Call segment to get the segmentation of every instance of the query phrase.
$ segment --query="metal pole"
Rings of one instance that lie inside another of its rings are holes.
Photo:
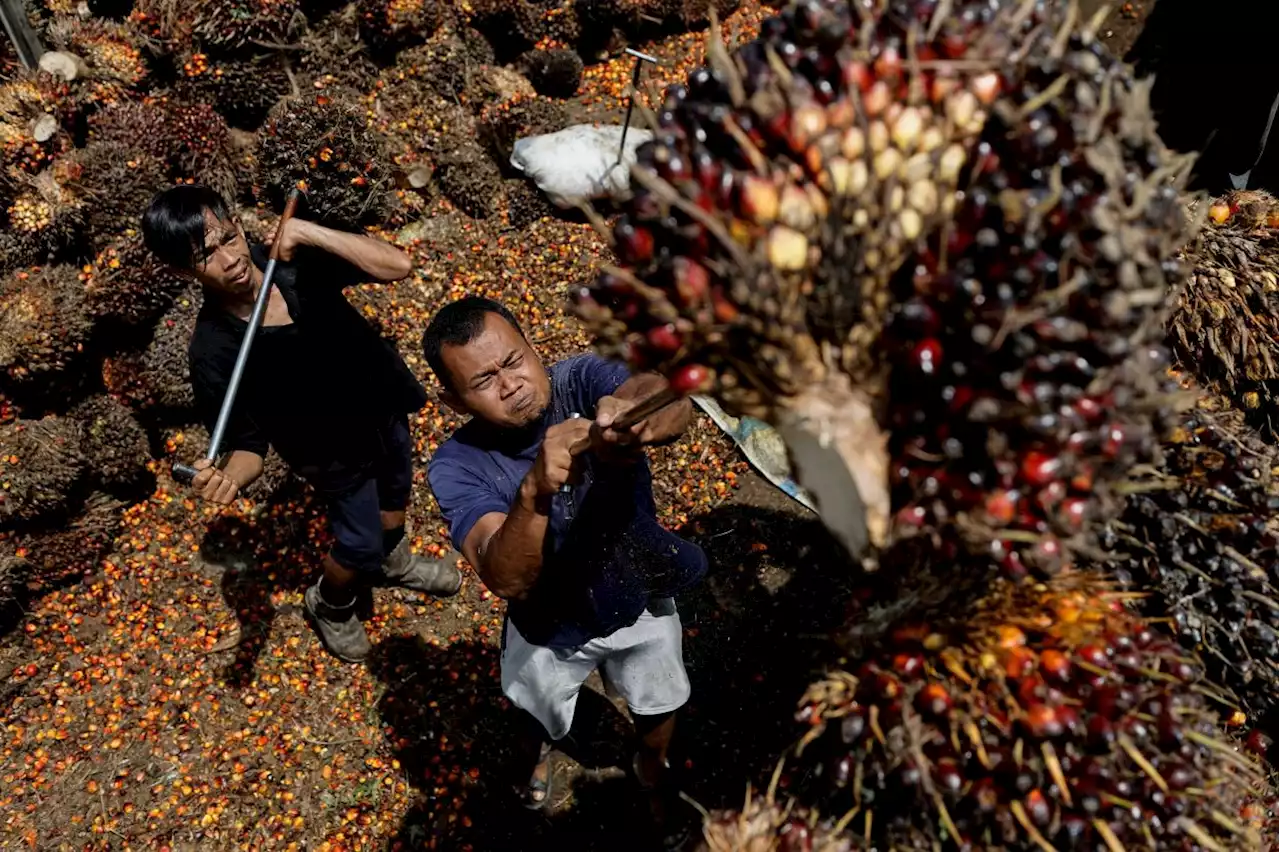
[[[22,0],[0,0],[0,17],[7,35],[24,67],[29,70],[35,69],[44,50],[39,38],[31,26]]]
[[[621,164],[625,148],[625,141],[633,111],[635,95],[638,90],[643,62],[648,62],[656,65],[659,61],[654,57],[627,47],[625,53],[636,58],[633,74],[631,89],[628,99],[628,105],[621,136],[620,148],[618,153],[617,164]]]

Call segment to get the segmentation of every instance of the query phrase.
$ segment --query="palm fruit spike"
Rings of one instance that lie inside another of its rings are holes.
[[[96,570],[100,560],[110,552],[120,527],[124,503],[108,494],[98,492],[90,495],[83,507],[69,523],[17,536],[12,558],[21,563],[21,575],[27,596],[37,595]],[[0,563],[4,562],[4,554],[0,551]]]
[[[1236,751],[1219,731],[1220,718],[1199,689],[1199,665],[1129,611],[1101,575],[1072,572],[1042,584],[1013,582],[979,570],[922,578],[908,594],[919,597],[937,591],[932,601],[896,615],[905,588],[899,575],[850,619],[863,632],[852,655],[862,661],[856,673],[834,672],[811,687],[801,703],[797,720],[810,726],[797,750],[823,763],[819,782],[831,795],[820,805],[830,813],[861,806],[873,814],[865,830],[873,847],[929,849],[944,843],[960,848],[1121,849],[1154,848],[1261,849],[1263,809],[1274,795],[1257,761]],[[912,836],[914,843],[885,841]]]
[[[438,0],[357,0],[360,34],[377,56],[392,57],[402,48],[420,43],[437,31],[448,16],[447,8]]]
[[[1110,524],[1103,542],[1115,555],[1111,569],[1121,581],[1149,594],[1141,604],[1148,614],[1168,624],[1185,649],[1199,651],[1213,684],[1227,688],[1255,726],[1274,731],[1277,725],[1276,662],[1280,655],[1276,601],[1280,595],[1276,519],[1277,448],[1258,440],[1237,410],[1213,411],[1207,398],[1197,410],[1186,413],[1163,444],[1163,464],[1139,467],[1128,484],[1124,513]]]
[[[194,9],[186,13],[192,16],[193,34],[200,43],[216,50],[232,51],[244,48],[257,48],[290,41],[297,21],[302,11],[300,0],[198,0]]]
[[[584,68],[581,57],[574,51],[563,49],[529,51],[519,58],[517,65],[532,84],[538,94],[555,98],[570,98],[575,95],[581,82]]]
[[[201,288],[192,286],[178,297],[172,306],[157,323],[151,340],[143,351],[113,355],[104,360],[102,371],[103,383],[107,390],[124,398],[134,409],[167,422],[184,422],[193,413],[194,401],[190,381],[187,350],[202,301]]]
[[[456,207],[472,218],[484,219],[493,213],[502,186],[502,177],[496,166],[477,141],[463,140],[451,150],[441,155],[437,163],[435,178],[443,194]]]
[[[127,407],[110,395],[100,394],[87,399],[70,410],[69,416],[79,421],[82,435],[81,451],[86,458],[90,476],[95,486],[109,492],[119,492],[139,483],[145,475],[150,453],[147,434],[134,418]]]
[[[79,110],[72,97],[70,85],[49,74],[22,71],[13,79],[0,85],[0,186],[6,186],[16,179],[36,174],[46,168],[56,156],[72,147],[74,130]]]
[[[669,88],[657,119],[656,139],[642,149],[631,179],[635,195],[612,234],[623,270],[607,272],[578,303],[609,341],[639,363],[667,370],[700,358],[717,371],[719,390],[733,409],[760,416],[782,398],[822,379],[830,362],[865,372],[857,360],[877,334],[888,302],[887,279],[915,246],[944,217],[966,154],[965,146],[981,129],[986,107],[1000,88],[993,58],[1008,55],[1034,16],[1021,19],[973,2],[932,18],[867,11],[832,2],[806,2],[763,24],[760,38],[728,56],[713,25],[708,51],[711,66],[692,73],[687,85]],[[702,340],[712,341],[709,352],[696,351]],[[960,68],[953,76],[934,68]]]
[[[851,852],[859,848],[853,836],[829,819],[824,819],[816,812],[791,803],[785,806],[775,803],[771,797],[751,796],[749,789],[747,802],[741,811],[715,811],[704,816],[702,843],[695,847],[700,852],[807,852]]]
[[[335,91],[324,94],[289,98],[278,105],[262,129],[258,185],[263,188],[275,209],[281,209],[286,194],[296,187],[304,189],[306,218],[350,230],[385,218],[395,202],[390,190],[389,150],[385,137],[366,126],[366,113],[355,94]]]
[[[953,217],[900,279],[886,339],[892,362],[888,411],[893,502],[901,533],[950,525],[971,549],[996,557],[1013,576],[1051,573],[1094,540],[1099,520],[1119,509],[1114,489],[1134,464],[1155,460],[1173,400],[1158,313],[1182,275],[1176,256],[1191,233],[1177,193],[1189,162],[1168,152],[1159,140],[1147,101],[1148,84],[1135,82],[1128,67],[1109,58],[1090,32],[1062,27],[1040,35],[995,105],[976,149],[972,177]]]
[[[1167,324],[1169,341],[1181,367],[1192,372],[1206,389],[1224,395],[1247,414],[1251,424],[1271,440],[1276,436],[1277,368],[1280,357],[1277,303],[1280,293],[1275,265],[1278,241],[1276,198],[1261,192],[1235,192],[1207,206],[1207,222],[1187,259],[1194,267],[1177,300]]]
[[[64,417],[49,416],[39,420],[17,420],[0,426],[0,528],[27,525],[65,515],[86,473],[85,460],[80,449],[81,433],[77,420]]]
[[[153,322],[173,304],[175,297],[186,287],[186,279],[170,271],[145,248],[140,234],[133,231],[118,239],[96,255],[91,263],[82,272],[88,309],[94,320],[128,328],[141,328]]]
[[[116,104],[92,116],[89,121],[90,140],[134,145],[164,162],[170,179],[192,181],[214,187],[228,197],[234,197],[237,183],[237,166],[226,120],[208,103],[190,103],[178,97],[167,96]]]
[[[74,379],[92,329],[92,322],[85,304],[84,289],[75,266],[60,265],[12,273],[0,280],[0,386],[15,392],[54,394],[66,382]]]
[[[235,61],[198,52],[186,54],[181,58],[177,91],[184,98],[193,102],[209,101],[231,126],[245,130],[257,129],[272,108],[292,91],[286,63],[278,56],[266,56],[251,60]]]
[[[7,225],[0,243],[0,266],[6,269],[28,265],[45,263],[76,243],[84,228],[86,211],[83,199],[59,179],[58,170],[61,159],[55,166],[24,182],[24,188],[4,210]]]
[[[369,91],[375,84],[379,71],[378,65],[369,54],[367,45],[361,38],[359,28],[359,11],[356,5],[350,4],[329,13],[309,27],[300,40],[302,51],[298,59],[299,85],[307,88],[347,87],[363,92]]]
[[[90,72],[83,81],[77,81],[76,97],[89,106],[98,107],[120,101],[144,82],[147,72],[143,59],[127,26],[98,18],[82,18],[77,15],[60,15],[46,29],[46,37],[55,49],[67,52],[83,60]]]
[[[167,184],[164,163],[135,144],[117,142],[97,141],[59,160],[50,171],[60,187],[82,203],[84,210],[84,223],[89,241],[95,248],[104,248],[125,231],[138,228],[140,210],[144,210],[155,194]]]

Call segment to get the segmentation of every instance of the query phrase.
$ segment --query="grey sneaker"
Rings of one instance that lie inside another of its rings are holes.
[[[356,616],[356,606],[354,602],[345,607],[335,607],[322,600],[318,583],[306,589],[304,596],[304,606],[309,619],[326,649],[334,656],[346,662],[355,663],[363,662],[373,649],[364,627]]]
[[[433,560],[411,552],[409,542],[406,536],[382,563],[383,575],[389,584],[404,587],[438,597],[448,597],[457,594],[462,584],[462,573],[453,565],[445,561]]]

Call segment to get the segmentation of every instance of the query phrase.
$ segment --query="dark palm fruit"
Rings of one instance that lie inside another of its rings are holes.
[[[265,42],[278,44],[289,41],[295,20],[301,12],[299,0],[198,0],[184,5],[177,14],[168,0],[135,0],[129,20],[141,29],[156,43],[170,50],[179,49],[195,42],[222,51],[236,51]]]
[[[54,178],[65,192],[78,199],[83,208],[83,219],[89,243],[96,249],[103,249],[127,230],[138,228],[139,210],[145,210],[155,193],[166,184],[166,171],[162,161],[134,144],[109,141],[96,141],[59,160],[51,170]]]
[[[746,852],[750,850],[777,850],[781,852],[853,852],[857,847],[853,835],[837,829],[832,820],[822,818],[818,813],[793,803],[787,807],[775,802],[771,794],[765,797],[756,796],[749,799],[743,811],[713,811],[704,818],[702,843],[698,848],[713,852]]]
[[[924,22],[901,2],[879,6],[817,0],[795,4],[763,26],[760,38],[728,54],[714,25],[709,43],[710,67],[696,70],[685,85],[671,87],[660,106],[654,141],[641,147],[631,175],[635,195],[612,236],[626,272],[648,286],[640,315],[615,323],[598,285],[579,296],[579,308],[610,348],[663,371],[692,360],[712,368],[718,392],[734,410],[766,415],[783,397],[821,379],[833,365],[860,382],[879,372],[874,343],[889,305],[888,280],[924,236],[950,214],[961,166],[1002,83],[983,58],[1005,57],[1040,19],[1040,10],[1019,17],[970,1]],[[652,314],[688,327],[689,344],[677,352],[653,350],[637,332]],[[672,286],[671,268],[681,257],[709,271],[709,293],[692,302]],[[944,55],[944,44],[962,45],[965,62],[943,71],[916,67]],[[944,358],[943,352],[926,345],[918,352],[925,369]],[[638,252],[634,233],[644,227],[648,235]]]
[[[1078,545],[1095,542],[1099,524],[1119,503],[1115,488],[1131,465],[1157,456],[1156,439],[1173,414],[1166,399],[1171,385],[1154,313],[1180,272],[1173,259],[1192,232],[1175,192],[1186,166],[1157,138],[1144,87],[1098,47],[1090,29],[1060,28],[1055,21],[1029,51],[1026,62],[1003,72],[1003,95],[994,102],[967,168],[972,176],[953,215],[912,262],[913,274],[899,276],[886,340],[895,358],[887,393],[894,510],[911,512],[917,523],[901,533],[931,535],[937,527],[952,526],[965,547],[980,553],[998,552],[1010,576],[1049,575],[1074,562]],[[1132,216],[1116,217],[1109,211],[1133,204]]]
[[[1277,301],[1280,292],[1274,260],[1278,248],[1277,200],[1265,192],[1235,192],[1206,206],[1208,219],[1195,245],[1188,249],[1185,261],[1193,270],[1178,294],[1167,322],[1168,339],[1180,367],[1192,374],[1208,390],[1226,397],[1266,439],[1275,441],[1277,365],[1280,360]]]
[[[81,450],[81,429],[78,421],[65,417],[49,416],[39,420],[18,419],[0,426],[0,529],[50,521],[66,514],[84,480],[87,464]]]
[[[70,521],[50,525],[16,534],[15,557],[20,560],[26,596],[39,595],[44,591],[79,575],[91,572],[97,568],[99,560],[110,552],[121,523],[123,503],[107,494],[92,493]],[[0,551],[0,573],[3,569],[4,555]]]
[[[517,65],[523,72],[538,93],[547,97],[564,98],[573,97],[581,83],[584,66],[581,58],[575,51],[562,49],[534,50],[523,55],[518,61]]]
[[[391,190],[389,151],[385,137],[367,127],[365,112],[354,93],[330,92],[286,99],[276,106],[262,129],[262,144],[258,156],[258,183],[275,209],[282,209],[285,196],[294,188],[301,188],[305,196],[303,210],[309,219],[352,231],[368,223],[383,220],[392,212],[396,200]]]
[[[105,359],[102,368],[103,385],[112,393],[127,401],[132,408],[162,422],[187,422],[195,409],[186,354],[202,300],[201,288],[188,285],[187,291],[179,295],[156,324],[151,339],[141,351],[119,353]]]
[[[438,0],[410,0],[404,3],[397,0],[358,0],[357,9],[361,38],[368,43],[376,55],[393,56],[399,49],[420,43],[435,32],[447,17],[447,8]]]
[[[1114,556],[1109,567],[1128,584],[1145,593],[1141,605],[1172,629],[1185,650],[1200,652],[1211,682],[1230,691],[1252,723],[1270,729],[1277,720],[1275,661],[1280,654],[1280,625],[1275,607],[1262,604],[1277,597],[1280,562],[1274,518],[1276,514],[1277,448],[1258,439],[1241,412],[1226,410],[1220,399],[1205,397],[1166,435],[1161,463],[1136,470],[1123,512],[1107,527]],[[1134,637],[1134,646],[1148,645],[1156,639],[1151,634]]]
[[[496,166],[476,140],[464,140],[437,160],[434,177],[443,194],[456,207],[472,218],[482,219],[494,214],[502,181],[502,177]]]
[[[57,394],[59,389],[76,382],[93,325],[86,303],[83,284],[76,268],[67,264],[11,273],[0,280],[0,386],[15,393]]]
[[[81,451],[87,459],[93,485],[107,492],[118,492],[142,481],[150,458],[149,444],[147,434],[134,418],[128,408],[112,396],[100,394],[89,398],[72,409],[68,415],[79,422],[82,439]]]
[[[1217,705],[1200,690],[1198,671],[1188,680],[1168,673],[1181,657],[1176,645],[1152,643],[1142,650],[1118,640],[1138,633],[1146,625],[1122,605],[1126,597],[1100,574],[1073,570],[1038,584],[1000,578],[997,567],[969,565],[945,575],[903,560],[885,575],[883,567],[850,618],[846,655],[860,662],[856,674],[836,671],[809,689],[798,716],[808,728],[796,752],[799,763],[838,755],[844,763],[841,786],[819,776],[801,790],[827,812],[844,813],[857,803],[877,802],[866,838],[867,847],[929,849],[958,837],[1003,838],[1002,848],[1144,848],[1149,830],[1149,809],[1190,836],[1201,837],[1200,848],[1257,848],[1268,827],[1250,813],[1273,797],[1263,767],[1237,753],[1220,731]],[[904,640],[920,643],[930,682],[916,686],[909,705],[884,696],[880,680],[887,668],[901,668]],[[1073,662],[1063,678],[1046,679],[1038,666],[1011,675],[1001,657],[1033,649],[1032,660],[1050,660],[1050,672],[1061,672],[1050,650]],[[1140,668],[1088,672],[1081,657],[1106,658],[1104,648],[1119,644],[1142,659]],[[841,735],[845,718],[860,718],[856,743]]]
[[[279,55],[267,55],[251,59],[231,59],[197,52],[185,54],[179,59],[179,79],[174,88],[179,97],[190,102],[208,102],[234,127],[248,131],[257,129],[275,106],[292,91],[288,67]]]
[[[172,305],[176,296],[188,286],[188,281],[161,264],[146,248],[141,235],[135,231],[118,239],[97,254],[82,273],[88,310],[93,320],[113,326],[113,334],[122,328],[137,329],[154,322]]]

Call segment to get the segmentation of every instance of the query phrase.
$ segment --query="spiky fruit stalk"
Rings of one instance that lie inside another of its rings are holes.
[[[1176,190],[1190,163],[1162,147],[1147,101],[1148,84],[1135,82],[1128,67],[1110,59],[1090,31],[1066,27],[1046,32],[1030,44],[1027,59],[1005,79],[970,165],[971,179],[952,217],[899,281],[886,340],[892,357],[888,411],[893,499],[901,530],[953,525],[969,549],[995,556],[1012,576],[1054,573],[1075,551],[1091,547],[1099,521],[1119,509],[1113,489],[1133,464],[1153,460],[1173,402],[1158,313],[1182,274],[1176,256],[1190,234]]]
[[[93,326],[85,301],[84,289],[75,267],[62,265],[15,272],[0,280],[0,386],[15,393],[56,395],[67,386],[75,382]]]
[[[716,811],[704,816],[702,842],[695,848],[700,852],[851,852],[858,847],[853,836],[816,812],[793,803],[784,806],[773,801],[771,797],[751,796],[748,790],[748,800],[742,811]]]
[[[179,61],[179,79],[175,89],[180,96],[191,102],[209,102],[234,127],[246,130],[257,129],[272,108],[291,92],[292,88],[284,60],[275,55],[237,61],[197,52],[183,55]]]
[[[867,829],[875,846],[925,848],[945,842],[964,848],[1116,849],[1127,848],[1260,848],[1268,787],[1258,763],[1235,750],[1219,731],[1220,717],[1196,686],[1201,674],[1196,662],[1125,609],[1122,600],[1098,575],[1070,573],[1043,584],[1017,583],[974,570],[887,589],[853,614],[850,653],[861,662],[855,673],[835,672],[809,689],[797,718],[810,727],[799,749],[801,758],[821,760],[822,773],[816,784],[832,794],[822,807],[840,814],[857,805],[872,812]]]
[[[69,416],[78,421],[82,438],[81,451],[86,458],[90,477],[94,486],[109,492],[118,493],[139,484],[145,475],[150,453],[147,434],[134,418],[127,407],[110,395],[100,394],[89,398],[71,409]]]
[[[120,527],[124,503],[106,493],[93,493],[86,500],[83,506],[68,523],[17,535],[10,558],[19,563],[23,588],[20,597],[29,598],[96,570],[101,559],[109,553]],[[5,561],[4,547],[0,544],[0,565]]]
[[[193,286],[178,297],[172,306],[156,324],[152,339],[142,351],[117,354],[105,359],[102,368],[103,385],[112,393],[120,395],[136,410],[162,422],[187,422],[193,413],[194,403],[190,381],[187,350],[202,301],[201,291]]]
[[[34,175],[45,169],[56,156],[72,147],[74,140],[73,131],[80,116],[80,109],[71,96],[70,85],[48,74],[23,71],[7,82],[0,83],[0,187],[12,190],[14,182]]]
[[[24,526],[62,516],[74,500],[86,474],[86,462],[80,447],[81,436],[78,421],[63,417],[49,416],[39,420],[17,420],[0,426],[0,528]]]
[[[78,200],[84,209],[84,235],[91,246],[101,250],[125,232],[139,227],[140,213],[167,183],[164,163],[137,145],[128,143],[100,141],[91,143],[60,159],[50,171],[63,192]]]
[[[1194,269],[1178,295],[1167,325],[1168,337],[1180,367],[1192,373],[1207,390],[1222,394],[1247,415],[1249,422],[1269,439],[1276,438],[1277,381],[1280,356],[1280,311],[1276,310],[1280,295],[1275,261],[1278,245],[1277,200],[1264,192],[1235,192],[1209,205],[1208,222],[1186,258]]]
[[[448,10],[440,0],[357,0],[360,36],[368,43],[375,54],[384,57],[392,57],[401,49],[421,42],[436,32],[448,16]]]
[[[502,176],[493,162],[478,142],[471,140],[461,140],[454,148],[442,154],[437,161],[435,179],[443,194],[456,207],[473,218],[485,218],[493,213],[498,200],[502,183]]]
[[[1277,449],[1258,440],[1236,411],[1211,411],[1212,401],[1206,398],[1198,409],[1186,413],[1164,443],[1162,464],[1140,467],[1126,485],[1125,512],[1109,524],[1103,543],[1115,554],[1111,569],[1121,581],[1147,593],[1140,606],[1159,623],[1169,626],[1187,652],[1197,651],[1205,662],[1211,682],[1228,690],[1257,728],[1275,730],[1277,722],[1276,661],[1280,656],[1276,600],[1280,598],[1280,557],[1277,550]]]
[[[146,79],[147,71],[142,55],[134,43],[134,37],[126,25],[97,18],[82,18],[77,15],[60,15],[46,28],[46,37],[54,49],[70,53],[83,60],[90,72],[86,79],[76,81],[74,96],[86,107],[92,109],[119,102],[138,90]]]
[[[293,27],[301,11],[299,0],[186,0],[180,3],[173,0],[136,0],[128,20],[154,47],[164,52],[178,52],[191,47],[193,43],[221,52],[231,52],[289,42],[294,34]]]
[[[175,298],[187,285],[187,280],[170,271],[147,250],[139,234],[131,232],[100,251],[82,273],[88,310],[93,320],[115,326],[118,332],[141,328],[153,322],[173,304]]]
[[[134,145],[164,162],[170,179],[196,182],[211,186],[230,199],[236,193],[238,168],[226,120],[209,104],[188,102],[174,95],[117,104],[94,115],[89,122],[91,141]]]
[[[538,94],[555,98],[572,98],[581,83],[584,68],[582,60],[576,52],[564,49],[530,51],[519,58],[517,65],[531,83]]]
[[[276,210],[282,208],[285,195],[297,186],[305,191],[305,216],[329,225],[351,230],[384,219],[394,207],[387,140],[378,132],[367,127],[365,111],[354,94],[337,92],[290,98],[277,105],[263,128],[257,181]]]

